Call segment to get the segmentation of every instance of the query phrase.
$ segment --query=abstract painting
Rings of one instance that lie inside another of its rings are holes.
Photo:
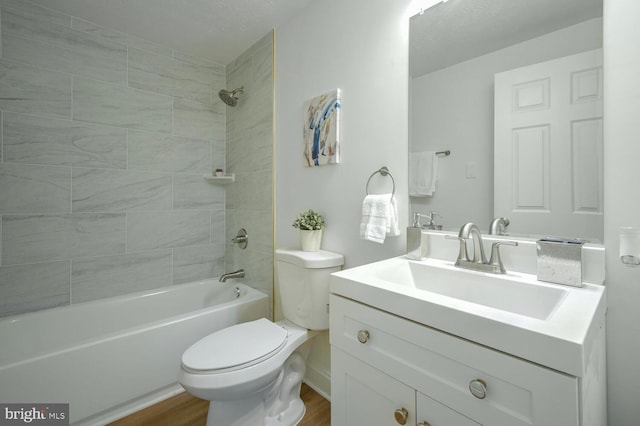
[[[303,108],[304,124],[303,136],[304,144],[304,162],[307,167],[313,167],[339,163],[339,115],[341,106],[340,93],[340,89],[334,90],[306,101]]]

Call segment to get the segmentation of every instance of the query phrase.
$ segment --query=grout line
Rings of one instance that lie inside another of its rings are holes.
[[[175,247],[172,247],[171,250],[171,286],[175,285],[174,265],[175,257],[175,251],[174,253]]]
[[[72,74],[70,74],[71,81],[70,106],[71,107],[70,114],[70,120],[74,122],[74,96],[75,80],[75,76]]]
[[[69,166],[70,170],[70,187],[69,185],[70,191],[70,200],[69,213],[71,214],[75,213],[73,211],[73,191],[74,187],[73,182],[73,178],[74,168],[71,166]]]
[[[1,36],[0,37],[0,57],[3,58],[4,58],[4,56],[2,47]],[[2,10],[0,7],[0,35],[1,33],[1,24]]]
[[[124,254],[128,254],[129,253],[128,246],[128,216],[129,212],[125,211],[124,213],[125,217],[125,233],[124,250]]]
[[[72,291],[73,293],[72,278],[72,273],[73,263],[73,259],[69,259],[69,305],[72,305],[73,303],[73,296]]]
[[[125,78],[125,87],[129,88],[129,46],[128,42],[125,44],[126,48],[126,60],[125,69],[126,73]]]
[[[169,134],[174,136],[176,135],[175,128],[175,104],[176,98],[174,97],[172,97],[171,108],[171,128]]]
[[[130,169],[129,162],[129,130],[127,127],[125,130],[125,169],[123,170],[128,170]]]

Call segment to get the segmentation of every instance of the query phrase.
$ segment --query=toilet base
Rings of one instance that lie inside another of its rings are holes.
[[[264,411],[260,398],[249,399],[233,401],[214,401],[210,402],[206,426],[235,426],[258,425],[263,425]]]
[[[305,370],[305,357],[296,350],[285,362],[279,375],[268,387],[252,396],[241,400],[221,401],[212,401],[209,406],[209,411],[207,419],[207,426],[240,426],[253,425],[276,426],[293,426],[299,423],[305,413],[306,408],[300,397],[300,390]]]
[[[306,412],[306,408],[302,400],[298,399],[290,403],[288,409],[274,417],[266,416],[263,404],[258,401],[251,411],[247,411],[247,401],[243,401],[225,402],[223,407],[217,402],[211,402],[209,405],[209,414],[207,418],[206,426],[240,426],[253,425],[276,426],[293,426],[298,424],[302,419]],[[243,413],[239,418],[238,413]]]
[[[306,408],[302,400],[296,400],[292,401],[289,407],[286,411],[281,413],[276,417],[268,417],[268,416],[264,418],[264,426],[293,426],[298,424],[302,419],[306,411]]]

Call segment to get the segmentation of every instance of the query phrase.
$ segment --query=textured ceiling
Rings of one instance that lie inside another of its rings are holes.
[[[503,48],[507,47],[550,32],[594,18],[602,16],[602,0],[450,0],[445,3],[439,3],[424,12],[411,18],[410,33],[410,74],[415,77]]]
[[[227,64],[270,31],[294,16],[306,7],[313,0],[30,0],[35,3],[94,23],[173,48],[183,53],[209,59],[222,64]]]

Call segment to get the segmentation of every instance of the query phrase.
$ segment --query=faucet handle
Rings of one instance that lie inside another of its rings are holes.
[[[510,220],[505,217],[497,217],[492,220],[490,224],[489,230],[489,234],[501,235],[505,235],[506,229],[510,224]]]
[[[452,239],[458,240],[460,244],[458,257],[456,261],[456,266],[461,260],[465,260],[467,261],[469,260],[468,256],[467,251],[466,239],[458,236],[449,235],[445,235],[445,239]]]
[[[444,216],[439,213],[435,211],[430,211],[429,215],[428,216],[428,224],[424,225],[426,227],[430,229],[442,229],[442,226],[435,223],[436,217],[444,218]]]
[[[430,211],[428,215],[420,213],[414,213],[413,227],[425,228],[426,227],[435,227],[435,217],[445,217],[434,211]],[[420,220],[422,218],[427,219],[428,223],[423,225]]]
[[[489,264],[497,268],[502,274],[506,273],[500,254],[499,248],[501,245],[518,246],[518,242],[505,240],[506,241],[497,241],[492,244],[491,256],[490,257]]]

